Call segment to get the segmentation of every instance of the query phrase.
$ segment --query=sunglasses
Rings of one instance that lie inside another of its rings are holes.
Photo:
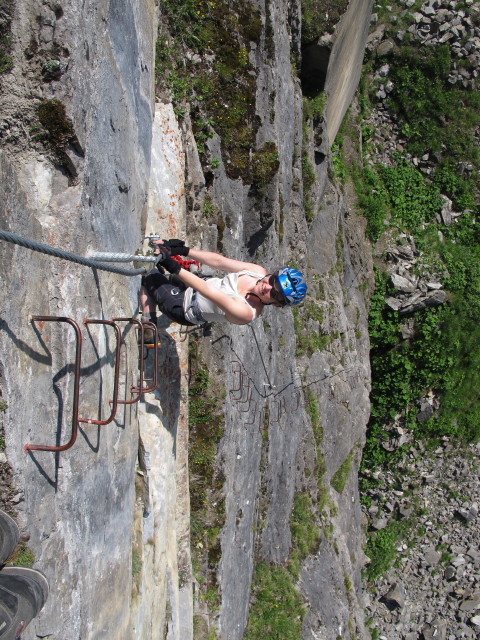
[[[277,282],[276,278],[274,274],[271,274],[268,279],[268,283],[271,287],[270,295],[275,301],[283,306],[287,304],[285,297],[281,292],[277,290],[276,286],[275,286]]]

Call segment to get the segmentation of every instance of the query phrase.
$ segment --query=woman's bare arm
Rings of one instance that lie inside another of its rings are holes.
[[[244,270],[252,271],[260,275],[264,276],[267,272],[262,266],[252,263],[240,261],[223,256],[217,253],[189,248],[188,259],[196,260],[205,265],[228,272],[238,272]]]

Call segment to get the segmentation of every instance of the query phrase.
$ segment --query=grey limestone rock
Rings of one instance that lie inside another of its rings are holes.
[[[406,601],[405,590],[403,584],[398,582],[393,584],[386,594],[382,596],[381,601],[385,603],[389,608],[394,609],[404,609]]]

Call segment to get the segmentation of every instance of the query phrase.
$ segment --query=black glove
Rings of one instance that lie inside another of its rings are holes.
[[[157,262],[157,267],[160,266],[164,267],[169,273],[177,275],[180,271],[182,267],[177,261],[170,257],[166,257],[161,259]]]
[[[155,247],[157,251],[159,252],[155,254],[160,258],[157,262],[157,264],[170,257],[171,255],[169,248],[164,245],[156,245]]]
[[[158,245],[164,247],[170,252],[169,255],[174,256],[178,255],[187,257],[189,252],[189,247],[185,246],[185,242],[181,240],[177,239],[171,239],[169,240],[163,240],[163,245]]]

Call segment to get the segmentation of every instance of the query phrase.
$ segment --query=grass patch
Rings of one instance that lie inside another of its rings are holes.
[[[290,524],[292,539],[292,551],[289,559],[288,568],[293,577],[298,579],[300,573],[301,561],[308,555],[314,552],[318,544],[320,537],[320,531],[315,522],[312,510],[312,503],[308,494],[304,492],[295,495]]]
[[[22,542],[17,548],[11,558],[11,562],[14,566],[18,566],[23,567],[32,568],[35,561],[35,555],[33,551],[24,544]]]
[[[292,575],[285,567],[272,566],[262,562],[257,567],[255,571],[252,589],[252,601],[248,623],[245,634],[245,640],[276,640],[280,638],[284,640],[296,640],[300,637],[301,625],[304,609],[302,598],[294,586]]]
[[[217,471],[216,464],[217,448],[224,431],[224,421],[223,410],[221,406],[222,390],[209,374],[207,368],[197,361],[193,351],[190,351],[190,366],[193,373],[189,388],[189,428],[190,434],[189,459],[191,519],[190,524],[193,569],[201,590],[200,599],[208,605],[209,611],[214,612],[221,602],[215,578],[218,563],[221,556],[220,532],[224,523],[225,513],[223,490],[224,476]]]
[[[341,494],[344,489],[350,473],[353,459],[353,454],[354,453],[350,452],[346,459],[340,466],[331,478],[330,483],[337,493]]]
[[[280,638],[287,640],[298,640],[306,608],[302,597],[296,588],[302,561],[307,555],[316,551],[320,538],[320,530],[316,523],[312,502],[308,494],[302,491],[295,496],[290,523],[292,539],[292,550],[286,567],[273,565],[263,562],[257,565],[253,578],[250,608],[245,640],[276,640]]]
[[[310,358],[315,352],[325,350],[331,342],[331,336],[320,333],[320,329],[309,329],[308,319],[318,319],[317,310],[319,314],[322,312],[317,306],[305,307],[292,309],[296,339],[296,355],[299,357],[307,354]],[[308,314],[308,308],[315,308],[314,318],[310,318]]]

